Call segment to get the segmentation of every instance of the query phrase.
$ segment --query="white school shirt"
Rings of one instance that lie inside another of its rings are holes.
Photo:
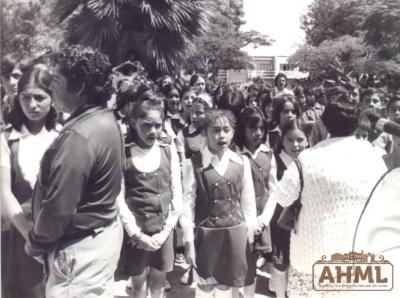
[[[179,158],[175,147],[172,142],[170,146],[171,156],[171,173],[170,188],[172,195],[172,199],[169,206],[169,210],[165,225],[171,228],[175,226],[181,213],[183,204],[182,195],[181,175],[180,171]],[[134,165],[138,171],[146,173],[154,172],[156,170],[160,167],[161,159],[161,153],[160,144],[157,140],[151,148],[142,148],[134,144],[130,149],[131,157],[130,157]],[[121,191],[117,198],[117,200],[119,211],[119,216],[123,224],[126,231],[130,237],[140,232],[140,228],[138,227],[134,216],[127,206],[125,199],[125,187],[123,181]]]
[[[59,134],[54,130],[48,131],[45,126],[38,134],[31,134],[24,124],[22,126],[20,132],[13,128],[9,136],[9,140],[19,140],[18,157],[18,161],[23,177],[30,185],[33,190],[40,167],[40,162],[46,150],[57,136]],[[11,152],[4,134],[1,134],[0,149],[0,166],[7,168],[11,168],[11,162],[10,158]]]
[[[290,167],[289,166],[293,163],[293,158],[283,150],[279,153],[279,156],[284,164],[286,168],[286,169]]]
[[[249,230],[252,232],[255,226],[256,220],[256,209],[254,188],[253,183],[250,164],[246,156],[241,157],[234,152],[228,149],[220,159],[209,150],[207,146],[201,151],[202,156],[203,166],[207,167],[211,164],[221,177],[225,174],[228,168],[230,160],[234,161],[236,163],[244,165],[244,169],[242,189],[240,197],[240,201],[244,220]],[[180,217],[180,222],[183,232],[183,237],[185,242],[192,241],[194,238],[194,230],[196,191],[197,185],[192,160],[188,159],[183,162],[183,184],[184,198],[183,211]]]

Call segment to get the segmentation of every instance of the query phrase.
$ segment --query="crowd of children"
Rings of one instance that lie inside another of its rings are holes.
[[[121,218],[127,232],[119,269],[125,274],[132,277],[132,297],[146,297],[149,291],[152,297],[163,297],[166,283],[166,273],[173,270],[175,257],[174,230],[178,228],[183,230],[183,238],[177,240],[184,248],[186,261],[197,273],[196,297],[239,297],[239,290],[246,297],[254,297],[257,267],[261,268],[266,262],[271,264],[269,288],[279,297],[285,297],[288,278],[290,232],[281,228],[277,222],[283,208],[278,205],[270,223],[260,231],[256,229],[257,217],[262,213],[271,193],[285,171],[303,150],[329,136],[325,133],[316,134],[324,129],[321,119],[326,103],[336,96],[340,87],[333,87],[323,92],[318,88],[310,88],[294,92],[288,88],[288,79],[281,73],[275,80],[276,87],[272,88],[260,83],[249,86],[221,86],[215,90],[206,90],[206,79],[199,75],[193,75],[189,82],[165,76],[159,79],[157,84],[134,79],[130,82],[118,82],[114,108],[125,140],[123,195],[119,200]],[[380,93],[372,88],[361,91],[359,108],[366,113],[376,113],[396,122],[400,122],[400,97],[393,96],[386,106]],[[370,118],[361,116],[356,136],[369,142],[380,149],[389,166],[395,165],[394,142],[391,135],[377,132]]]

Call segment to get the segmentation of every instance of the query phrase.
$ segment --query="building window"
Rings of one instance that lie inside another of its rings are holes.
[[[295,66],[296,65],[290,64],[280,64],[280,71],[289,71],[294,70]]]
[[[263,71],[272,71],[273,69],[273,65],[270,63],[260,63],[259,65],[259,69]]]

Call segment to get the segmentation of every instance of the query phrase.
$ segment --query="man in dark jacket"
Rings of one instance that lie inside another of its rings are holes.
[[[118,211],[116,200],[121,188],[122,170],[122,140],[114,114],[105,108],[105,103],[110,97],[108,82],[111,66],[107,58],[95,50],[78,46],[71,46],[56,54],[55,59],[54,79],[52,83],[53,101],[59,111],[71,114],[59,136],[47,150],[42,160],[41,167],[33,198],[33,212],[35,224],[30,234],[26,249],[30,255],[43,259],[48,275],[46,287],[46,297],[88,297],[92,295],[99,297],[113,297],[113,277],[119,258],[122,241],[122,226],[118,219]]]

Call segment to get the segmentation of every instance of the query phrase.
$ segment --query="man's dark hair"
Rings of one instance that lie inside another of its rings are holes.
[[[332,101],[334,102],[329,102],[321,118],[323,123],[332,137],[340,137],[351,136],[356,130],[358,125],[358,121],[359,111],[356,104],[344,101]]]
[[[54,63],[59,67],[61,74],[65,76],[68,82],[68,88],[72,91],[78,91],[84,82],[84,94],[87,96],[90,103],[101,105],[111,98],[112,88],[110,77],[111,71],[111,66],[108,57],[96,50],[89,47],[85,47],[78,45],[73,45],[64,48],[54,55]]]

